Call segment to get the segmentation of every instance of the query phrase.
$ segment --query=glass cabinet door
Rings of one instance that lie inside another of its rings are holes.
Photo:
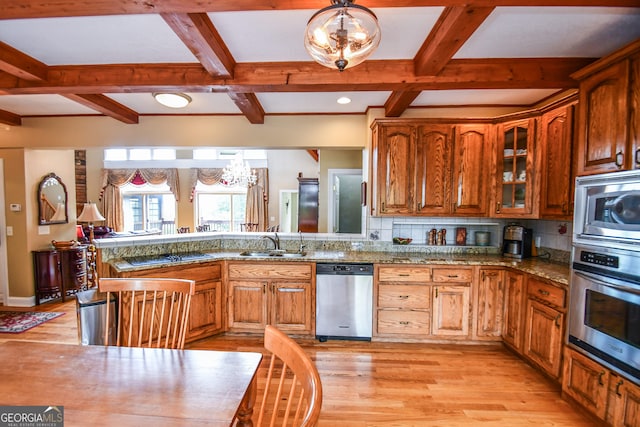
[[[532,166],[534,157],[533,148],[533,137],[534,128],[532,119],[505,125],[502,129],[501,137],[502,141],[501,148],[498,152],[498,175],[496,214],[528,214],[532,212]]]

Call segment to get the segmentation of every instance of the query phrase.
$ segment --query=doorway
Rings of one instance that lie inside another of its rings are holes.
[[[298,190],[280,190],[279,208],[280,232],[298,232]]]
[[[8,279],[7,262],[7,248],[6,244],[7,238],[6,228],[5,205],[4,180],[4,159],[0,159],[0,301],[4,306],[8,305],[9,293]]]
[[[361,204],[361,195],[362,173],[362,169],[328,169],[329,198],[328,203],[328,231],[334,233],[349,233],[358,234],[362,233],[363,211]]]

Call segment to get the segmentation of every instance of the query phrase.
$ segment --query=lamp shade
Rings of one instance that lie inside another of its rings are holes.
[[[366,7],[354,4],[354,0],[332,0],[332,5],[322,9],[312,16],[307,25],[304,41],[306,50],[315,61],[329,68],[336,68],[341,71],[359,64],[369,57],[376,49],[380,43],[381,33],[376,15]]]
[[[82,211],[78,217],[77,216],[77,221],[82,222],[89,222],[102,221],[106,219],[101,215],[95,203],[85,203]]]
[[[66,222],[67,220],[66,212],[66,208],[64,203],[57,203],[57,206],[55,211],[53,215],[50,219],[50,222]]]

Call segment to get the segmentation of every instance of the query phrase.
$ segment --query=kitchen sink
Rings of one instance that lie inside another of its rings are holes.
[[[150,256],[144,256],[127,258],[126,261],[130,264],[134,266],[164,264],[177,262],[196,261],[210,258],[210,256],[204,253],[198,252],[186,252],[188,253],[165,254]]]
[[[274,251],[265,252],[255,251],[245,251],[240,253],[240,256],[249,257],[272,257],[295,258],[300,258],[306,256],[306,252],[294,252],[278,251],[274,250]]]

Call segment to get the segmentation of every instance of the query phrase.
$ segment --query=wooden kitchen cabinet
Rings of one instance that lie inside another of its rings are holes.
[[[266,325],[271,324],[288,333],[307,335],[314,335],[315,325],[315,263],[280,263],[228,262],[229,316],[229,330],[233,332],[263,332]]]
[[[371,168],[372,190],[372,216],[395,215],[415,216],[424,215],[442,215],[483,216],[487,214],[488,170],[487,165],[491,158],[489,125],[477,124],[443,124],[420,120],[396,120],[390,121],[378,120],[373,124],[372,163]]]
[[[573,134],[575,102],[572,104],[554,109],[543,114],[540,121],[540,149],[541,155],[539,164],[541,169],[540,190],[540,201],[539,218],[546,218],[570,220],[573,214],[574,171],[572,166]]]
[[[195,294],[192,298],[186,342],[189,342],[226,331],[226,294],[222,279],[223,262],[212,262],[203,264],[187,265],[182,265],[129,272],[119,276],[122,277],[142,277],[165,278],[175,278],[195,280]]]
[[[523,355],[539,366],[553,378],[560,378],[562,363],[562,349],[563,345],[566,301],[566,293],[565,289],[529,275],[527,279],[527,295],[524,346]]]
[[[582,354],[568,347],[565,347],[564,354],[565,358],[563,371],[562,389],[564,394],[568,395],[585,408],[604,421],[607,407],[607,396],[610,373],[609,370]]]
[[[455,125],[454,150],[452,157],[452,178],[451,191],[453,204],[451,212],[458,216],[475,216],[482,217],[488,215],[489,191],[488,183],[490,175],[488,166],[492,157],[491,129],[489,125],[474,124],[472,125]]]
[[[537,213],[537,199],[534,193],[536,149],[535,138],[536,118],[515,121],[499,124],[497,128],[496,170],[495,201],[493,214],[498,217],[535,217]]]
[[[620,376],[615,373],[611,372],[609,382],[606,417],[606,421],[614,427],[619,427],[640,426],[640,388],[628,380]]]
[[[376,266],[374,276],[374,293],[375,305],[374,334],[378,337],[436,339],[460,339],[469,337],[471,283],[473,279],[473,268],[404,266]]]
[[[504,272],[502,268],[488,267],[479,268],[477,292],[475,334],[475,339],[486,339],[497,340],[501,339],[504,307]]]
[[[585,175],[640,168],[640,94],[640,40],[627,46],[573,74],[572,77],[580,81],[579,99],[577,159],[577,175]]]
[[[416,131],[415,126],[409,123],[397,124],[388,124],[376,123],[373,128],[372,165],[372,211],[372,215],[397,215],[402,214],[407,215],[414,213],[414,168]]]
[[[505,270],[505,276],[504,299],[504,308],[502,338],[504,343],[519,353],[522,353],[523,336],[525,305],[525,292],[524,285],[525,279],[524,274],[510,270]]]

